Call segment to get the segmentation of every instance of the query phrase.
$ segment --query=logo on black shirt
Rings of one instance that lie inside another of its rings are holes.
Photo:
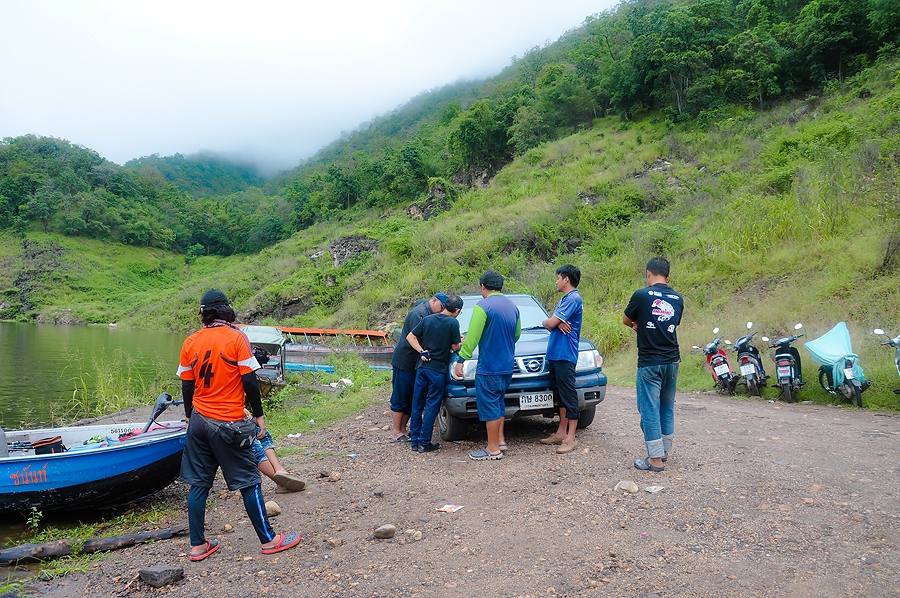
[[[675,309],[670,303],[662,299],[654,299],[651,306],[651,314],[657,317],[658,322],[664,322],[674,317],[675,315]]]

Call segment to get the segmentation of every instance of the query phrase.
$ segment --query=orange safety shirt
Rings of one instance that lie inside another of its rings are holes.
[[[246,399],[241,376],[261,368],[253,355],[246,335],[238,329],[227,325],[217,325],[199,330],[188,337],[182,346],[177,374],[183,380],[196,380],[192,408],[206,417],[221,421],[235,421],[243,419]]]

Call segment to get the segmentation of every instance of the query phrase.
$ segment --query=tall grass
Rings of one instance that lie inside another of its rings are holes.
[[[65,419],[72,420],[105,415],[118,412],[129,408],[152,405],[156,397],[162,392],[166,390],[173,394],[173,378],[170,365],[162,362],[153,364],[141,363],[119,350],[111,359],[101,360],[95,359],[82,371],[76,376],[71,398],[66,406],[64,414]]]

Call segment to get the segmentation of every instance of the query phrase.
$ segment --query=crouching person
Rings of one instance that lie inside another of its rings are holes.
[[[255,424],[255,436],[251,448],[255,461],[260,472],[270,478],[277,484],[276,493],[289,493],[302,491],[305,487],[305,482],[295,474],[289,473],[277,457],[274,447],[274,441],[268,430],[263,431],[259,426]],[[244,419],[250,422],[254,420],[250,411],[244,408]]]
[[[432,442],[433,428],[442,402],[446,394],[447,381],[452,352],[458,350],[461,341],[459,324],[456,318],[463,306],[462,298],[454,294],[450,294],[441,312],[427,316],[407,335],[407,342],[419,355],[415,381],[410,422],[410,437],[411,449],[415,452],[431,452],[439,449],[439,444]]]
[[[205,536],[205,513],[207,500],[217,469],[221,467],[228,489],[241,491],[246,511],[260,541],[262,554],[273,554],[296,546],[302,538],[295,532],[275,533],[268,520],[262,495],[260,474],[252,450],[252,439],[265,437],[266,429],[258,383],[254,371],[260,367],[251,351],[247,338],[234,324],[235,314],[223,293],[214,289],[206,292],[201,300],[200,313],[203,327],[184,341],[177,373],[181,379],[185,413],[189,420],[186,444],[182,459],[181,476],[191,487],[188,498],[188,516],[191,546],[190,561],[201,561],[221,548],[218,539],[207,540]],[[249,403],[255,422],[243,420],[244,403]]]

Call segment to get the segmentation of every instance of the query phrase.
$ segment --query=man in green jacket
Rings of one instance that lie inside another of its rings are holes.
[[[459,351],[459,360],[455,366],[455,376],[461,379],[463,375],[463,361],[472,357],[477,346],[479,353],[475,380],[476,394],[476,405],[480,421],[485,422],[488,440],[486,449],[479,449],[468,453],[471,460],[502,460],[506,447],[504,431],[505,413],[505,395],[510,383],[514,366],[515,344],[521,333],[521,323],[519,311],[515,304],[501,293],[504,279],[498,272],[488,271],[480,278],[480,288],[483,299],[475,306],[463,344]]]

